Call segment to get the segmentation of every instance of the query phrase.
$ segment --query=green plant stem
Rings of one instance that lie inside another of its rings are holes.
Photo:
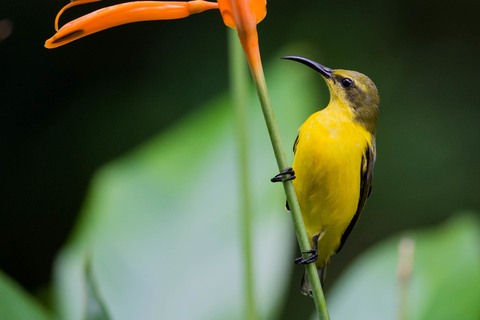
[[[284,170],[288,167],[288,163],[277,125],[266,85],[263,69],[260,67],[255,69],[251,69],[260,102],[273,148],[278,167],[280,172]],[[289,205],[297,238],[301,251],[304,252],[311,249],[309,241],[292,181],[284,181],[283,185]],[[314,263],[305,266],[312,289],[314,300],[320,319],[326,320],[330,320],[324,296],[316,268]],[[308,257],[308,254],[303,257]]]
[[[230,86],[235,109],[237,134],[238,156],[241,208],[240,212],[242,241],[245,292],[246,314],[245,320],[255,320],[258,318],[254,290],[254,280],[252,263],[251,218],[252,213],[250,200],[251,196],[249,178],[248,149],[248,127],[247,112],[248,106],[247,102],[248,96],[248,71],[247,64],[244,57],[242,48],[238,40],[236,31],[228,29],[229,41]]]

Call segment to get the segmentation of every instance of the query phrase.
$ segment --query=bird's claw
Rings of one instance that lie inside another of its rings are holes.
[[[271,179],[271,182],[283,182],[291,180],[293,180],[296,178],[294,170],[290,167],[289,167],[278,174]],[[284,175],[291,175],[285,179]]]
[[[318,258],[318,254],[317,250],[313,249],[303,252],[303,254],[313,254],[309,257],[304,259],[303,257],[300,257],[294,260],[294,263],[297,264],[309,264],[315,262]]]

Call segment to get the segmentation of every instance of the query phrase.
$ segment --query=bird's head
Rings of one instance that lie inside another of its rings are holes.
[[[327,83],[330,93],[330,103],[333,103],[350,108],[353,114],[353,120],[364,126],[366,130],[375,135],[377,127],[377,120],[379,112],[380,99],[377,88],[371,79],[364,75],[358,72],[338,69],[333,70],[322,65],[314,61],[302,57],[292,56],[287,56],[282,58],[299,62],[308,66],[320,73]]]

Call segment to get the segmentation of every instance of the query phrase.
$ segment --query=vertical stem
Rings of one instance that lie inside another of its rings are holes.
[[[248,176],[249,172],[248,157],[248,121],[247,117],[248,79],[248,71],[246,62],[243,56],[242,48],[237,39],[236,31],[229,29],[228,32],[229,39],[230,75],[231,89],[236,118],[237,138],[239,166],[239,175],[241,199],[241,226],[244,272],[246,315],[245,320],[257,320],[257,311],[255,302],[251,242],[251,208],[250,199],[251,195]]]
[[[255,29],[254,32],[244,33],[239,31],[238,35],[251,70],[264,116],[279,170],[282,171],[288,167],[288,162],[280,136],[267,88],[260,56],[257,33]],[[286,196],[290,207],[290,211],[299,245],[302,253],[311,249],[309,241],[292,181],[285,181],[283,184]],[[324,296],[316,268],[314,263],[305,266],[311,286],[316,309],[319,315],[319,319],[328,320],[330,319]]]

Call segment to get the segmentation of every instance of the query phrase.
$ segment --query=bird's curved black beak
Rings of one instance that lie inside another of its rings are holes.
[[[319,63],[312,60],[310,60],[306,58],[295,56],[286,56],[281,58],[282,59],[286,59],[296,61],[308,66],[318,72],[327,79],[331,79],[333,70],[320,64]]]

